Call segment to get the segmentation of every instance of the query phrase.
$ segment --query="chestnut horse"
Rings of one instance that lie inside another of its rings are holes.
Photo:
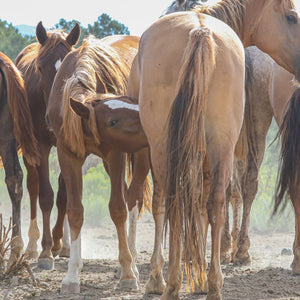
[[[139,38],[132,36],[110,36],[100,40],[95,39],[91,37],[85,41],[81,47],[66,56],[55,78],[49,99],[47,110],[50,122],[57,139],[57,151],[61,169],[66,186],[67,196],[67,213],[70,226],[71,239],[70,256],[68,271],[62,283],[62,293],[80,292],[79,271],[82,264],[81,257],[81,242],[80,233],[83,222],[82,189],[82,173],[81,168],[86,158],[91,152],[102,158],[106,170],[110,177],[111,185],[111,193],[109,205],[111,217],[116,226],[119,242],[119,260],[121,267],[120,288],[137,288],[138,274],[135,264],[135,246],[129,244],[136,239],[129,234],[127,243],[126,222],[127,215],[126,206],[126,201],[131,215],[130,222],[135,224],[138,213],[143,203],[143,188],[149,169],[149,156],[143,156],[143,161],[138,157],[134,159],[132,181],[128,190],[125,181],[124,173],[125,169],[125,156],[123,152],[129,152],[134,151],[125,143],[121,142],[119,134],[123,132],[123,123],[109,115],[109,128],[103,128],[100,124],[94,125],[97,112],[84,113],[78,117],[70,107],[70,98],[86,103],[90,97],[96,94],[109,94],[119,95],[124,94],[127,86],[127,79],[131,65],[139,44]],[[122,109],[122,105],[112,103],[106,104],[112,109]],[[108,141],[112,138],[113,132],[118,132],[113,143]],[[148,153],[148,148],[143,148],[142,152]],[[110,131],[110,127],[117,130]],[[98,134],[98,130],[104,132]]]
[[[42,211],[43,221],[42,251],[38,260],[38,267],[46,269],[53,269],[53,257],[51,251],[52,245],[52,239],[50,229],[50,215],[53,205],[54,194],[49,179],[49,168],[48,161],[50,150],[56,143],[55,136],[48,127],[45,120],[46,104],[55,75],[60,64],[67,53],[73,50],[73,46],[77,43],[80,33],[80,28],[77,23],[68,35],[60,31],[52,31],[47,33],[41,22],[36,26],[36,35],[38,42],[30,45],[21,51],[16,60],[16,65],[22,73],[25,83],[34,128],[34,132],[38,142],[38,149],[40,157],[40,165],[36,167],[29,165],[25,156],[24,161],[27,171],[27,187],[29,194],[31,211],[30,216],[29,241],[26,251],[31,258],[38,257],[37,242],[39,238],[39,230],[37,224],[37,198],[39,198],[39,203]],[[66,197],[64,186],[60,176],[57,198]],[[64,244],[65,247],[63,255],[68,255],[68,245]]]
[[[156,224],[155,247],[151,262],[152,273],[146,289],[150,292],[161,292],[164,286],[161,270],[163,262],[161,247],[161,241],[164,218],[164,198],[166,198],[166,209],[170,227],[170,241],[169,264],[167,274],[167,284],[162,299],[178,299],[182,276],[180,269],[182,237],[184,245],[183,254],[188,280],[192,279],[204,289],[206,282],[205,248],[208,219],[211,226],[212,244],[210,269],[208,277],[208,299],[221,299],[220,291],[223,282],[220,264],[220,239],[225,217],[225,192],[231,177],[235,148],[243,121],[244,99],[244,47],[255,45],[271,55],[273,59],[291,72],[299,74],[298,66],[300,39],[299,20],[291,0],[254,0],[224,1],[201,7],[194,11],[171,14],[160,19],[147,29],[141,38],[139,51],[133,63],[128,84],[128,96],[139,102],[141,122],[149,143],[154,186],[153,211]],[[231,28],[216,19],[218,18],[227,23]]]
[[[23,249],[23,243],[21,233],[21,201],[23,192],[22,185],[23,174],[19,162],[17,151],[18,146],[22,147],[23,156],[27,161],[30,166],[35,167],[39,162],[39,156],[37,148],[37,141],[34,135],[33,127],[27,98],[24,83],[20,73],[12,61],[4,54],[0,51],[0,137],[1,141],[0,148],[0,154],[5,172],[5,180],[12,204],[12,222],[13,226],[12,233],[12,237],[11,252],[8,264],[10,266],[17,261]]]

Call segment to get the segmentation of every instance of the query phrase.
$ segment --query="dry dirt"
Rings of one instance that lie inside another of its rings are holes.
[[[140,274],[140,290],[136,292],[125,292],[118,289],[118,280],[114,278],[118,267],[117,255],[118,244],[114,226],[108,217],[101,227],[96,228],[85,225],[82,232],[82,253],[84,260],[84,266],[80,275],[81,283],[81,293],[77,295],[64,296],[60,295],[60,285],[67,268],[68,259],[59,258],[55,260],[55,268],[51,271],[40,270],[35,261],[31,262],[33,274],[39,281],[39,286],[33,286],[29,276],[21,276],[0,282],[0,299],[108,299],[112,300],[121,299],[137,299],[156,300],[161,298],[157,295],[144,295],[144,287],[150,273],[150,260],[153,242],[154,226],[151,215],[144,215],[138,224],[137,243],[138,253],[138,267]],[[236,266],[231,264],[222,267],[224,276],[223,299],[300,299],[300,276],[293,276],[290,267],[293,256],[289,254],[281,254],[283,249],[291,250],[293,239],[293,233],[260,235],[251,232],[251,249],[252,263],[246,267]],[[187,294],[184,282],[181,293],[181,299],[205,299],[205,295],[197,295]],[[26,233],[23,229],[23,237],[26,243]],[[164,255],[167,261],[167,249]]]

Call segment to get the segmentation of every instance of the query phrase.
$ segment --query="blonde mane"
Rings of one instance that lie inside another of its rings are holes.
[[[97,93],[107,93],[103,90],[97,91],[97,80],[96,76],[99,76],[106,87],[108,93],[116,95],[124,94],[127,86],[127,80],[129,73],[130,67],[122,57],[111,47],[92,37],[89,37],[78,50],[78,56],[73,75],[65,83],[63,94],[63,113],[64,117],[61,132],[64,141],[71,151],[75,153],[80,157],[85,157],[85,151],[84,136],[82,126],[81,119],[70,107],[69,101],[71,97],[84,102],[91,102],[91,96]],[[100,143],[97,133],[95,119],[93,122],[94,113],[92,113],[90,123],[91,129],[96,142]]]

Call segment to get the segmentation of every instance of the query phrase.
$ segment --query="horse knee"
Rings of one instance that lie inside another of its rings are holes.
[[[114,201],[110,201],[109,204],[109,209],[111,217],[115,225],[118,223],[125,223],[127,218],[127,211],[126,206],[124,201],[123,201],[119,203]]]

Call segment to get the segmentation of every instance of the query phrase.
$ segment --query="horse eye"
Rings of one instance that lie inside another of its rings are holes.
[[[109,123],[110,128],[111,127],[113,127],[119,122],[117,120],[111,120]]]
[[[291,15],[286,15],[286,19],[289,24],[297,24],[298,21],[296,16],[293,14],[289,14]]]

